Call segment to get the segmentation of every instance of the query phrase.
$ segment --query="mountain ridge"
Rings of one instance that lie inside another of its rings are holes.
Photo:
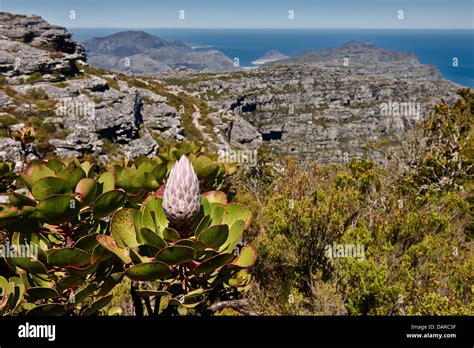
[[[380,75],[389,75],[395,78],[409,78],[414,79],[437,80],[442,78],[438,68],[432,65],[421,64],[416,54],[409,52],[402,52],[390,50],[378,47],[371,43],[360,41],[350,41],[337,47],[312,51],[307,51],[288,59],[275,61],[264,64],[263,67],[272,67],[286,65],[304,64],[330,68],[341,68],[352,69],[369,74]]]
[[[85,41],[84,45],[88,54],[88,60],[90,64],[99,68],[117,71],[145,74],[151,74],[165,70],[171,70],[179,68],[184,68],[202,71],[213,71],[218,72],[239,70],[231,59],[218,50],[212,50],[196,51],[184,43],[178,40],[170,42],[143,31],[128,30],[115,33],[105,37],[95,38]]]

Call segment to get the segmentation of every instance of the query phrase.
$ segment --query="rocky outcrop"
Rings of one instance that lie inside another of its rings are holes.
[[[159,132],[163,138],[170,139],[183,140],[184,127],[182,127],[179,115],[175,108],[161,101],[162,102],[157,102],[149,103],[143,106],[144,123],[147,128]]]
[[[75,75],[78,71],[77,64],[83,64],[86,59],[84,48],[79,44],[71,39],[71,34],[63,27],[52,25],[37,16],[23,16],[0,12],[0,71],[4,76],[26,78],[35,71],[45,75],[55,74],[55,76],[46,76],[45,80],[61,80],[61,76],[68,75]]]
[[[236,114],[227,110],[221,110],[218,112],[211,113],[206,116],[214,123],[214,130],[222,146],[217,147],[223,148],[234,147],[248,149],[257,149],[262,143],[262,136],[255,127],[243,118]]]
[[[59,132],[57,137],[52,136],[38,151],[30,151],[40,157],[51,151],[62,157],[79,157],[90,155],[101,159],[106,162],[111,158],[123,156],[154,155],[159,149],[154,137],[158,135],[161,139],[178,140],[184,139],[180,116],[174,107],[167,104],[167,98],[149,89],[130,86],[127,81],[119,80],[114,74],[106,74],[87,67],[83,47],[70,39],[70,35],[64,28],[51,25],[39,17],[35,16],[27,17],[1,13],[0,66],[4,79],[0,85],[0,116],[4,115],[9,122],[35,122],[35,127],[47,126]],[[21,150],[18,143],[8,138],[0,138],[0,160],[15,160]],[[51,137],[43,133],[42,138]]]
[[[16,160],[20,160],[19,154],[21,153],[21,148],[19,143],[9,138],[0,138],[0,161]]]
[[[19,95],[29,95],[31,90],[42,90],[49,99],[56,102],[51,116],[45,121],[53,123],[58,127],[70,133],[65,139],[53,139],[49,141],[58,155],[65,157],[75,157],[91,154],[97,156],[107,155],[107,151],[104,147],[104,141],[117,147],[120,154],[151,155],[156,153],[158,146],[151,133],[158,134],[160,138],[172,140],[184,140],[180,116],[176,109],[167,104],[165,97],[145,89],[124,86],[121,90],[110,88],[107,81],[97,76],[68,80],[68,85],[59,87],[49,83],[41,82],[31,85],[20,85],[11,87],[13,91]],[[32,105],[14,105],[17,113],[25,112]],[[12,100],[9,97],[3,107],[7,108],[12,104]]]
[[[262,141],[280,154],[290,154],[301,160],[316,160],[323,163],[348,161],[366,155],[377,157],[377,153],[372,153],[368,144],[381,144],[385,146],[397,146],[400,140],[420,118],[428,114],[436,102],[443,98],[449,103],[456,99],[456,86],[440,77],[438,73],[425,75],[431,68],[420,64],[412,54],[391,54],[368,45],[350,44],[346,53],[342,48],[337,50],[342,56],[353,55],[353,62],[358,62],[361,69],[331,66],[332,62],[310,64],[293,62],[285,66],[282,60],[273,66],[266,66],[249,71],[230,74],[180,76],[180,83],[189,91],[200,91],[200,96],[223,115],[229,115],[245,121],[241,132],[235,132],[235,125],[228,127],[231,117],[221,118],[224,124],[219,130],[222,137],[229,136],[228,129],[232,127],[231,138],[242,145],[252,144],[252,139],[242,139],[256,132]],[[370,64],[362,64],[366,58],[372,64],[371,71],[365,70]],[[404,73],[410,70],[410,78]],[[379,60],[387,62],[377,65]],[[355,54],[359,49],[361,56]],[[379,56],[373,56],[375,50]],[[328,57],[334,57],[332,52]]]
[[[231,144],[238,144],[243,145],[247,148],[256,149],[261,145],[262,141],[262,137],[261,133],[256,130],[254,126],[243,118],[241,117],[235,117],[229,122],[227,130],[228,138]]]

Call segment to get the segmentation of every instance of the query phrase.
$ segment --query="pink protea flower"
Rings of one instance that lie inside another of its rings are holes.
[[[175,163],[171,170],[164,190],[162,206],[163,210],[170,221],[176,227],[182,227],[188,225],[200,210],[200,191],[198,178],[194,171],[192,164],[184,154],[177,163]]]

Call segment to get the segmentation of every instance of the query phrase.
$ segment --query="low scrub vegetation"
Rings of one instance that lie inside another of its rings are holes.
[[[315,163],[300,163],[289,157],[280,162],[260,150],[258,165],[239,169],[237,165],[221,163],[203,147],[183,143],[165,148],[154,158],[139,157],[131,161],[114,162],[104,169],[88,161],[56,159],[0,164],[0,190],[9,202],[0,204],[0,241],[17,254],[0,258],[0,315],[113,315],[117,314],[158,315],[215,314],[223,315],[254,314],[285,315],[473,315],[473,271],[472,244],[474,221],[472,214],[474,150],[472,136],[474,97],[469,90],[459,90],[460,98],[452,108],[441,102],[388,157],[388,164],[382,167],[367,158],[352,161],[346,165],[319,165]],[[33,129],[26,129],[10,135],[24,145],[34,140]],[[22,245],[38,252],[34,258],[23,256]],[[175,205],[176,196],[187,201],[185,207]]]

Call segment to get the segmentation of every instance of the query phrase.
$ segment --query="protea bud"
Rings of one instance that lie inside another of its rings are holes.
[[[176,162],[172,168],[167,181],[163,195],[162,208],[173,226],[179,228],[184,227],[189,225],[200,210],[200,191],[198,178],[194,171],[193,167],[190,161],[183,155],[178,162]]]

